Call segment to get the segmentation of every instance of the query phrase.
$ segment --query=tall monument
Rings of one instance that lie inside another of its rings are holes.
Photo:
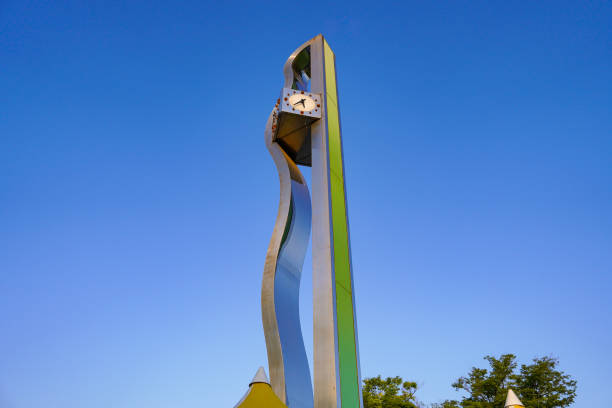
[[[277,397],[290,408],[359,408],[363,406],[361,394],[358,345],[344,174],[335,56],[322,35],[318,35],[295,50],[284,64],[284,86],[266,124],[265,142],[278,170],[280,185],[279,210],[266,257],[262,288],[262,315],[267,349],[271,387]],[[303,341],[299,315],[299,291],[302,268],[312,225],[313,279],[314,365],[312,381]],[[312,198],[299,166],[311,166]]]

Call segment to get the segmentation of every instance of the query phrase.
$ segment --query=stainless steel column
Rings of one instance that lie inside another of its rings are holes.
[[[340,408],[339,393],[338,357],[336,347],[335,289],[333,284],[332,251],[330,220],[329,177],[328,172],[327,119],[323,114],[321,119],[311,126],[312,160],[311,185],[313,197],[312,208],[312,245],[313,267],[313,282],[314,362],[314,384],[315,408]],[[320,34],[311,42],[311,88],[313,92],[325,94],[323,55],[323,38]]]

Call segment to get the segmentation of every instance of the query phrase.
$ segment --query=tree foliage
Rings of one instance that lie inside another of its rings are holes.
[[[515,356],[511,354],[504,354],[498,359],[491,356],[486,356],[483,358],[489,362],[490,369],[485,369],[473,367],[466,377],[460,377],[452,386],[457,390],[464,390],[470,395],[461,401],[462,408],[496,408],[503,407],[511,377],[517,365],[515,361]]]
[[[556,369],[558,363],[557,359],[551,357],[533,358],[533,364],[527,365],[521,365],[520,374],[515,377],[514,386],[518,392],[519,397],[525,406],[531,408],[547,408],[566,407],[572,404],[575,398],[577,382],[568,375]]]
[[[558,360],[551,357],[534,358],[532,364],[523,364],[517,373],[516,355],[510,354],[504,354],[498,358],[491,356],[485,356],[489,366],[488,368],[479,368],[473,367],[467,376],[461,377],[451,385],[457,390],[465,391],[467,395],[460,401],[448,400],[436,406],[440,408],[500,408],[504,406],[505,399],[509,388],[511,387],[527,408],[562,408],[570,406],[574,401],[576,393],[576,381],[557,369]]]
[[[363,394],[364,408],[419,408],[419,404],[414,395],[417,389],[417,385],[415,382],[403,381],[401,377],[389,377],[383,379],[379,376],[365,379],[362,390]]]
[[[489,366],[485,368],[473,367],[466,376],[461,377],[452,384],[453,389],[467,393],[461,400],[447,400],[441,403],[431,405],[431,408],[503,408],[509,388],[512,388],[526,408],[565,408],[570,406],[575,400],[577,381],[558,369],[558,359],[551,357],[534,358],[530,364],[522,364],[519,370],[515,354],[504,354],[498,357],[484,356]],[[388,377],[384,380],[380,376],[364,379],[363,392],[364,408],[420,408],[424,406],[415,397],[417,386],[416,382],[403,381],[401,377]]]

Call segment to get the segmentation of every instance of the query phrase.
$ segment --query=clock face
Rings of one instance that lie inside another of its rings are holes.
[[[280,109],[280,113],[286,113],[314,118],[321,118],[322,111],[320,94],[288,88],[283,88],[280,99],[277,102]]]
[[[297,111],[313,111],[316,107],[316,103],[314,99],[308,95],[299,93],[295,93],[289,97],[289,102],[288,100],[290,106]]]

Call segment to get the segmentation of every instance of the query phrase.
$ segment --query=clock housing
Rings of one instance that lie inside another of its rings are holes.
[[[283,88],[279,99],[275,107],[275,121],[273,126],[275,133],[274,141],[280,144],[285,152],[293,159],[296,164],[311,166],[311,152],[310,127],[313,122],[321,118],[322,107],[321,100],[321,95],[316,93],[288,88]]]

